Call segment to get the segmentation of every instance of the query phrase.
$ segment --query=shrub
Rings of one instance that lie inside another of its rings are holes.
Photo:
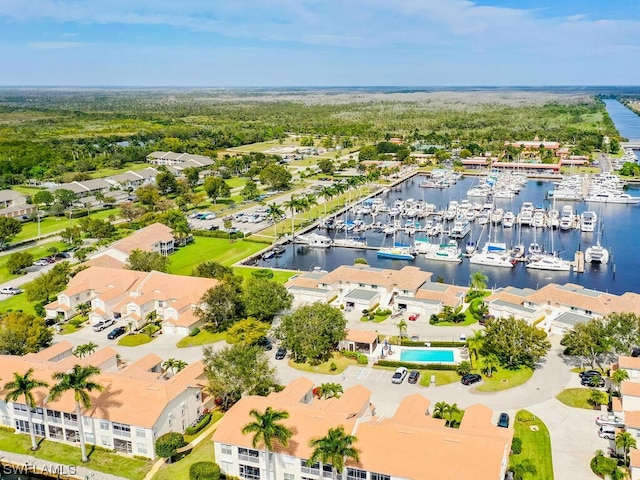
[[[204,416],[196,425],[188,427],[184,430],[187,435],[194,435],[199,432],[210,423],[211,418],[211,414],[209,413]]]
[[[397,361],[389,360],[378,360],[376,364],[380,366],[395,367],[404,367],[408,369],[427,370],[438,370],[457,371],[457,365],[443,364],[434,364],[424,363],[426,364]]]
[[[156,454],[161,457],[169,459],[175,455],[177,450],[178,449],[186,445],[183,434],[176,432],[168,432],[157,439],[155,443]]]
[[[189,335],[193,337],[198,335],[200,333],[200,329],[197,327],[195,327],[191,332]]]
[[[357,363],[361,365],[367,365],[368,363],[368,358],[366,355],[359,353],[356,358],[357,358]]]
[[[337,370],[337,366],[335,362],[331,362],[330,367],[330,371],[333,371]]]
[[[274,274],[273,270],[267,269],[259,269],[257,270],[253,270],[251,273],[252,276],[256,278],[262,278],[269,279],[273,278]]]
[[[471,364],[469,361],[463,361],[458,365],[456,370],[458,374],[462,376],[467,374],[470,373],[471,369],[472,369]]]
[[[77,328],[78,327],[84,323],[87,319],[88,318],[84,315],[79,315],[69,320],[70,324]]]
[[[197,462],[191,465],[189,469],[189,480],[220,480],[220,469],[218,465],[213,462],[203,461],[201,462]]]
[[[512,453],[517,455],[521,453],[522,449],[522,440],[518,437],[514,437],[512,441],[512,445],[511,449]]]
[[[379,309],[375,311],[375,316],[386,316],[391,315],[391,310],[387,309],[382,310],[380,309]]]
[[[594,473],[602,478],[611,474],[614,470],[618,468],[618,464],[617,459],[609,458],[602,455],[597,455],[591,460],[590,465],[591,469]]]
[[[358,352],[346,350],[342,350],[341,352],[342,356],[346,357],[347,358],[357,359],[357,358],[359,354]]]
[[[37,316],[42,317],[46,316],[46,311],[44,307],[48,302],[40,302],[35,304],[34,305],[34,310]]]

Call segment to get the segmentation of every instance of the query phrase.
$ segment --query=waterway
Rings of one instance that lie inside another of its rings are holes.
[[[618,100],[612,99],[605,99],[604,101],[608,113],[615,125],[621,135],[631,141],[640,141],[640,116],[622,104]]]
[[[311,248],[301,245],[287,245],[283,256],[258,261],[259,266],[309,271],[315,268],[330,270],[344,264],[353,264],[356,257],[364,258],[370,266],[384,268],[399,269],[406,265],[414,265],[433,273],[433,281],[439,277],[445,282],[467,287],[471,273],[480,270],[489,278],[488,285],[492,287],[512,286],[539,288],[550,282],[561,283],[573,282],[589,288],[621,294],[627,291],[640,292],[640,205],[587,204],[583,202],[565,202],[557,201],[555,207],[560,211],[564,205],[572,205],[576,213],[591,209],[602,219],[601,244],[609,249],[611,257],[608,265],[586,264],[585,273],[540,271],[527,269],[522,263],[512,268],[506,268],[472,265],[466,258],[460,264],[428,260],[419,254],[414,261],[379,259],[375,250],[353,249],[333,247],[327,249]],[[535,240],[549,250],[556,250],[563,259],[573,261],[575,253],[578,249],[584,250],[597,241],[597,233],[583,233],[578,230],[564,231],[527,227],[506,229],[499,227],[492,232],[492,237],[511,245],[521,243],[527,246]],[[418,175],[404,182],[399,187],[381,196],[390,206],[397,198],[422,200],[436,205],[438,210],[444,210],[450,201],[466,199],[466,191],[476,183],[476,179],[470,176],[445,190],[418,187],[422,177]],[[554,187],[549,181],[529,181],[525,189],[512,200],[495,199],[496,206],[517,213],[522,203],[528,201],[548,209],[554,207],[550,200],[545,200],[545,193]],[[368,245],[378,247],[384,245],[389,246],[392,240],[381,233],[368,230],[366,234]],[[470,239],[483,243],[487,241],[487,231],[479,238],[482,227],[474,224],[471,236],[461,240],[462,244]],[[402,233],[395,240],[409,245],[415,239],[425,239],[424,233],[409,237]],[[318,228],[317,233],[345,238],[344,232],[330,232]],[[630,187],[627,193],[640,197],[640,188]],[[389,219],[383,214],[379,214],[374,221],[385,223]],[[363,218],[369,224],[373,221],[369,215]]]

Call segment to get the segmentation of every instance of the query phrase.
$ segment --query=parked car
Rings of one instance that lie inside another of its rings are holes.
[[[115,324],[115,320],[113,319],[108,319],[106,320],[97,322],[97,323],[92,326],[94,327],[92,327],[95,332],[99,332],[106,329],[106,328]]]
[[[392,377],[392,383],[399,384],[401,384],[404,380],[407,375],[407,368],[403,367],[398,367],[394,373]]]
[[[615,439],[616,431],[616,427],[612,425],[601,425],[598,433],[599,437],[611,440]]]
[[[272,350],[273,346],[271,341],[266,337],[263,337],[258,340],[257,344],[265,350],[267,351]]]
[[[59,252],[55,254],[55,258],[62,259],[66,259],[71,258],[71,254],[68,252]]]
[[[508,414],[504,412],[500,414],[499,419],[497,425],[498,427],[507,428],[509,427],[509,416]]]
[[[601,377],[598,375],[594,375],[592,376],[586,376],[581,379],[581,385],[583,386],[600,387],[604,387],[605,385],[605,380]]]
[[[408,376],[408,383],[412,384],[416,384],[420,376],[420,372],[416,370],[414,370],[410,372]]]
[[[115,339],[124,334],[126,331],[125,327],[121,326],[113,329],[107,336],[108,339],[111,340]]]
[[[613,414],[607,414],[596,417],[596,425],[604,425],[618,427],[624,427],[625,423],[623,419]]]
[[[411,321],[416,321],[420,316],[420,314],[419,313],[415,313],[411,315],[407,318]]]
[[[466,334],[465,333],[461,333],[459,336],[459,341],[464,342],[468,341],[467,340]]]
[[[35,266],[45,266],[49,264],[49,262],[45,259],[38,259],[40,260],[36,260],[33,264]]]
[[[22,293],[22,290],[18,288],[14,287],[2,287],[0,290],[0,294],[10,295],[14,295]]]
[[[275,357],[276,360],[281,360],[285,358],[287,353],[287,351],[285,348],[281,347],[279,347],[276,352]]]
[[[469,373],[470,374],[465,374],[461,379],[461,383],[464,385],[470,385],[478,382],[482,379],[481,375]]]
[[[586,370],[588,371],[580,372],[579,374],[580,378],[583,378],[593,376],[601,376],[601,373],[595,370]]]

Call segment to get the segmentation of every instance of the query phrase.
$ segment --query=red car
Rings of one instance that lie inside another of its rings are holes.
[[[414,313],[408,317],[410,321],[414,321],[418,319],[420,316],[420,314],[418,313]]]

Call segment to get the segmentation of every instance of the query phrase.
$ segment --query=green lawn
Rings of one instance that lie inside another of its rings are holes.
[[[193,435],[184,434],[184,438],[186,442],[190,443],[198,437],[200,436],[209,428],[222,418],[225,415],[219,410],[213,410],[211,413],[211,419],[209,423],[199,432]],[[206,439],[202,441],[207,441]]]
[[[343,356],[339,353],[335,352],[332,359],[326,362],[324,362],[318,365],[311,365],[307,363],[296,363],[291,358],[288,362],[289,366],[298,370],[308,372],[334,375],[342,373],[349,365],[358,365],[355,359],[350,359]],[[332,363],[335,363],[336,369],[332,371],[330,367]]]
[[[522,440],[522,450],[520,454],[510,456],[510,465],[513,466],[518,464],[525,460],[529,460],[536,470],[536,474],[532,476],[527,476],[524,478],[532,478],[548,480],[554,480],[552,461],[551,443],[548,430],[545,424],[539,419],[526,410],[521,410],[517,412],[514,424],[515,436]],[[530,427],[534,427],[533,431]]]
[[[420,385],[425,387],[429,387],[431,383],[431,376],[435,374],[436,386],[459,382],[461,377],[455,371],[441,370],[420,370],[421,376],[419,381]]]
[[[226,332],[219,332],[213,333],[203,328],[197,335],[184,337],[184,338],[177,342],[177,347],[181,348],[204,345],[221,341],[226,341]]]
[[[533,370],[526,367],[522,367],[516,370],[505,369],[501,367],[498,367],[497,371],[493,372],[492,377],[483,376],[483,381],[477,388],[478,391],[489,392],[501,391],[519,386],[525,383],[530,379],[533,374]]]
[[[21,311],[26,313],[35,315],[36,314],[32,303],[27,300],[26,294],[22,293],[23,294],[15,295],[7,299],[0,302],[0,313],[4,313],[10,311]]]
[[[69,219],[66,217],[44,217],[40,223],[40,229],[41,235],[45,235],[64,230],[68,227],[77,224],[80,219]],[[22,231],[10,240],[16,242],[38,238],[38,222],[27,222],[22,225]],[[114,208],[90,214],[90,218],[103,220],[112,215],[118,216],[119,208]]]
[[[195,241],[191,244],[181,248],[175,253],[170,256],[169,273],[185,275],[191,275],[193,268],[199,264],[208,261],[215,261],[225,265],[230,265],[264,248],[265,244],[257,243],[243,240],[239,240],[232,242],[226,239],[203,237],[194,237]]]
[[[79,465],[81,457],[80,448],[62,443],[45,440],[41,441],[39,450],[34,452],[30,450],[31,445],[29,435],[12,433],[0,429],[0,450],[32,456],[40,460],[40,464],[44,461],[57,463],[63,465]],[[92,451],[92,447],[88,445],[87,450],[89,454],[90,460],[86,467],[100,472],[111,474],[134,480],[142,480],[153,464],[152,460],[143,460],[100,450]],[[188,474],[186,477],[173,477],[176,478],[188,478]]]
[[[42,257],[49,256],[48,250],[52,247],[56,248],[60,251],[64,250],[68,247],[64,243],[57,241],[52,241],[41,245],[22,250],[22,252],[32,253],[34,260],[36,260]],[[7,281],[20,276],[18,275],[11,274],[6,267],[10,254],[0,256],[0,283],[3,283]]]
[[[284,283],[288,281],[294,274],[298,274],[301,272],[286,270],[272,269],[274,275],[272,280],[280,283]],[[257,269],[250,267],[233,267],[234,273],[241,276],[245,278],[249,278],[252,276],[252,272]]]
[[[246,184],[247,178],[236,177],[225,180],[225,181],[229,186],[231,188],[243,187]]]
[[[593,410],[593,405],[588,402],[592,391],[590,388],[571,388],[561,391],[555,398],[569,407]]]
[[[123,346],[132,347],[145,344],[151,342],[154,338],[144,333],[140,333],[138,334],[130,334],[123,337],[118,341],[118,345]]]

